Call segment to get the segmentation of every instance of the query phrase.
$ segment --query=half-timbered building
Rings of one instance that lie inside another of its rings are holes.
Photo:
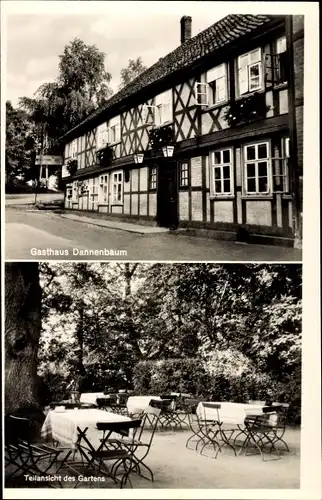
[[[96,212],[104,217],[191,230],[202,234],[208,232],[219,238],[253,242],[265,242],[292,245],[301,238],[301,191],[303,139],[303,68],[304,16],[229,15],[191,38],[191,18],[186,16],[181,19],[181,45],[160,60],[113,96],[103,105],[66,134],[63,139],[65,146],[63,177],[66,182],[65,209]]]

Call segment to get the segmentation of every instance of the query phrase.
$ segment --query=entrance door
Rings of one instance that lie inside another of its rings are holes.
[[[165,227],[171,227],[176,228],[178,225],[178,200],[177,177],[176,162],[160,161],[158,168],[158,183],[157,206],[157,220],[159,225]]]

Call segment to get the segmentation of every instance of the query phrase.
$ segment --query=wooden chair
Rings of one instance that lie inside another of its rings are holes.
[[[143,416],[140,428],[139,427],[133,438],[123,437],[121,441],[122,445],[127,447],[132,454],[133,458],[133,470],[139,474],[142,477],[149,480],[149,478],[143,475],[141,471],[142,467],[150,473],[151,481],[154,482],[154,476],[151,468],[146,465],[145,460],[150,451],[155,433],[158,423],[161,409],[150,406],[144,410]],[[143,455],[139,458],[139,452],[143,449]],[[119,465],[115,464],[114,469],[118,468]]]
[[[109,477],[122,488],[128,482],[132,485],[129,477],[130,473],[134,471],[136,466],[132,450],[133,442],[135,438],[135,431],[141,426],[141,420],[131,420],[122,422],[98,422],[96,426],[99,431],[103,431],[103,437],[100,446],[96,450],[87,439],[88,446],[87,451],[91,458],[84,469],[94,469],[96,474],[103,474]],[[123,465],[123,472],[120,481],[117,477],[120,465]],[[123,437],[128,437],[130,441],[131,445],[125,446],[122,440]],[[106,462],[113,462],[113,466],[110,469],[106,466]],[[115,437],[111,438],[112,433]]]
[[[18,477],[24,474],[37,474],[43,475],[50,471],[51,473],[56,474],[66,465],[69,457],[72,453],[72,449],[60,447],[53,447],[39,441],[35,441],[32,437],[30,421],[26,418],[9,415],[5,421],[5,447],[6,467],[11,467],[11,471],[8,476],[12,479],[14,477]],[[55,487],[53,482],[50,486]],[[61,457],[62,453],[65,456]]]
[[[267,454],[269,454],[270,459],[280,459],[281,455],[279,449],[275,446],[279,439],[277,436],[277,430],[280,426],[280,417],[281,415],[279,411],[280,407],[276,405],[274,406],[268,406],[263,409],[263,414],[251,415],[247,415],[245,419],[245,428],[247,435],[243,448],[245,449],[245,455],[255,454],[259,452],[263,461],[268,461]],[[275,453],[275,458],[271,458],[274,451]],[[248,452],[253,448],[253,454]]]
[[[189,427],[192,434],[188,438],[186,442],[186,448],[190,449],[189,448],[189,443],[195,442],[195,450],[197,450],[200,443],[205,444],[206,440],[206,436],[204,434],[204,424],[198,416],[196,412],[197,407],[200,402],[200,400],[193,398],[189,398],[185,400],[186,415],[187,413]]]

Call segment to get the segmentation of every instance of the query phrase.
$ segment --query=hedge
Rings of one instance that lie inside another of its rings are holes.
[[[227,364],[219,360],[216,369],[211,370],[200,358],[178,358],[154,361],[141,361],[135,366],[133,378],[134,390],[136,394],[155,395],[166,394],[170,392],[177,392],[188,393],[206,400],[219,401],[247,402],[251,400],[262,400],[268,403],[275,401],[286,402],[290,403],[290,422],[299,424],[301,400],[300,371],[295,376],[287,378],[282,383],[277,381],[267,373],[257,373],[253,365],[249,364],[242,373],[232,373],[232,369],[227,373]]]

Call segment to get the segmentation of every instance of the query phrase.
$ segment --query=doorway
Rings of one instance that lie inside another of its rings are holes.
[[[174,228],[178,228],[178,197],[176,161],[161,161],[158,166],[158,178],[157,201],[157,220],[159,225],[163,227]]]

